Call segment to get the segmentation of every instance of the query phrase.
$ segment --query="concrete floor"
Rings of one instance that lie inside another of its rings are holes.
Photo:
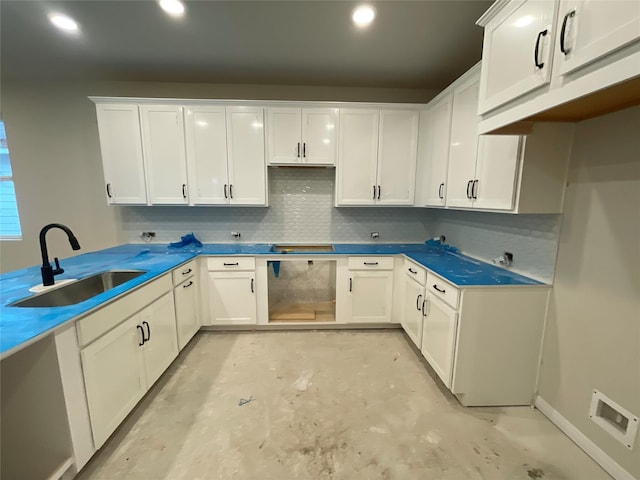
[[[197,336],[122,425],[79,475],[80,479],[303,479],[503,479],[507,480],[556,479],[598,480],[611,478],[538,412],[526,407],[494,408],[465,408],[442,386],[400,330],[384,331],[306,331],[239,333],[202,333]],[[240,406],[241,399],[252,400]]]

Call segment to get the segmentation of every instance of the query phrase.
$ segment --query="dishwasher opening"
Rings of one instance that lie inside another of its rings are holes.
[[[336,260],[331,260],[288,259],[268,262],[268,285],[269,323],[316,322],[335,322],[336,274]]]

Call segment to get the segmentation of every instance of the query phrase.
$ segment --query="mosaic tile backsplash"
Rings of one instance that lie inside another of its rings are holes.
[[[552,281],[553,277],[561,220],[561,215],[517,215],[403,207],[334,207],[335,169],[315,168],[277,168],[269,167],[269,207],[121,207],[121,219],[128,243],[141,243],[141,231],[156,231],[155,242],[165,243],[179,240],[185,233],[194,232],[197,238],[206,243],[233,242],[232,231],[241,232],[240,243],[371,243],[370,232],[379,232],[379,243],[419,243],[444,233],[447,243],[474,257],[489,261],[507,251],[514,254],[513,270],[546,281]]]

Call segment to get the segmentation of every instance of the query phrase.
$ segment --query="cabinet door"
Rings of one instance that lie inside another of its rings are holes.
[[[336,145],[335,139],[336,133],[336,109],[330,108],[313,108],[302,110],[302,160],[304,164],[323,165],[334,165]]]
[[[404,274],[404,291],[402,324],[403,328],[407,334],[418,348],[421,348],[423,324],[423,312],[425,304],[425,291],[424,287],[414,280]]]
[[[227,136],[229,175],[229,195],[231,204],[242,205],[266,205],[266,169],[264,149],[263,109],[258,107],[227,107]]]
[[[179,285],[174,290],[178,347],[180,351],[184,347],[200,328],[200,323],[198,315],[199,308],[198,301],[198,287],[197,274],[193,277]]]
[[[147,181],[149,189],[149,199],[151,204],[188,204],[185,145],[182,106],[145,105],[140,107],[144,150],[147,173]]]
[[[426,315],[423,321],[423,330],[421,351],[423,355],[447,387],[451,388],[453,366],[458,314],[443,302],[428,292],[426,307]]]
[[[478,78],[474,77],[454,91],[451,134],[447,185],[446,206],[472,207],[471,190],[472,183],[475,176],[475,170],[478,142],[478,122],[479,118],[477,114],[478,90]]]
[[[226,119],[225,108],[212,106],[202,107],[195,106],[186,108],[185,117],[186,149],[188,172],[189,199],[192,205],[212,205],[228,203],[227,143],[226,132]]]
[[[211,324],[224,324],[228,325],[241,324],[256,324],[256,316],[255,272],[209,272],[209,276]]]
[[[143,348],[147,384],[150,388],[176,357],[178,353],[177,340],[175,310],[173,291],[164,295],[140,312],[140,320],[148,339]]]
[[[478,156],[476,168],[476,180],[473,186],[474,208],[512,210],[514,206],[514,200],[520,161],[520,154],[521,136],[480,135],[479,139]]]
[[[338,148],[337,183],[337,205],[372,205],[376,202],[377,159],[379,110],[340,109]]]
[[[391,318],[392,293],[393,275],[393,271],[350,271],[349,291],[348,298],[350,315],[347,322],[363,323],[390,322]]]
[[[139,315],[130,318],[82,350],[81,357],[88,404],[95,448],[99,449],[146,392],[146,385],[141,330],[137,327],[139,323]]]
[[[379,205],[413,205],[414,198],[417,146],[418,122],[419,114],[415,111],[404,111],[382,110],[380,114],[377,179],[378,190],[376,198]]]
[[[436,104],[429,111],[420,113],[420,126],[416,182],[416,206],[445,206],[447,172],[449,157],[450,134],[451,128],[452,96],[448,96]]]
[[[513,99],[548,83],[550,79],[553,39],[556,32],[552,31],[557,11],[557,2],[545,0],[517,0],[512,2],[485,28],[483,50],[481,91],[479,106],[479,113],[485,113]]]
[[[556,52],[554,70],[554,75],[565,75],[617,49],[640,39],[640,3],[636,0],[581,1],[573,0],[560,0],[560,5],[558,18],[559,30],[565,24],[565,34],[562,39],[559,33],[556,45]]]
[[[107,200],[111,204],[118,204],[143,205],[147,203],[140,123],[138,108],[136,105],[117,104],[96,104],[98,126]]]
[[[295,164],[301,162],[302,154],[301,129],[301,110],[298,108],[269,108],[267,111],[267,126],[268,164]]]

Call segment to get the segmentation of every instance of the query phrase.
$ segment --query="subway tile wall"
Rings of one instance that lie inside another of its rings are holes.
[[[334,207],[335,170],[322,168],[277,168],[269,167],[270,207],[121,207],[121,219],[128,242],[141,243],[141,231],[156,231],[155,242],[162,243],[177,241],[184,234],[193,231],[198,239],[206,243],[233,242],[230,231],[241,232],[240,242],[253,243],[323,243],[336,242],[348,243],[371,242],[370,233],[375,231],[380,233],[379,243],[419,243],[441,234],[445,234],[447,243],[474,257],[489,261],[507,251],[514,254],[513,270],[549,282],[553,279],[561,219],[561,215],[521,215],[400,207]]]

